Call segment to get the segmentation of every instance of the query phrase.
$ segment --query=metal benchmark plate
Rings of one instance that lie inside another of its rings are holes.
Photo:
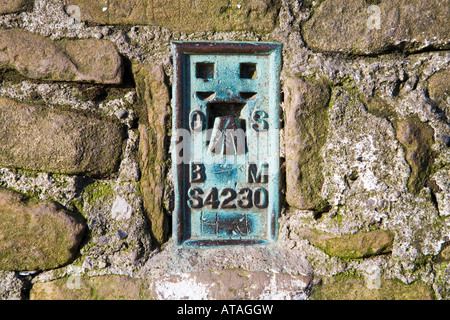
[[[203,246],[241,245],[269,243],[275,240],[277,231],[277,220],[280,208],[279,191],[279,130],[280,122],[279,101],[280,89],[279,78],[281,59],[281,43],[235,42],[172,42],[174,61],[172,162],[175,185],[175,208],[173,216],[173,236],[176,244],[198,247]]]

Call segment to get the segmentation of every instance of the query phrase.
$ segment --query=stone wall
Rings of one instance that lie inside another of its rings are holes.
[[[449,1],[287,0],[203,0],[181,1],[157,0],[110,1],[58,0],[0,0],[0,299],[449,299],[450,295],[450,67]],[[283,124],[282,139],[283,204],[276,243],[263,246],[202,249],[175,247],[171,240],[171,216],[173,208],[173,185],[170,160],[172,60],[169,42],[177,40],[246,41],[271,41],[283,43],[282,92]]]

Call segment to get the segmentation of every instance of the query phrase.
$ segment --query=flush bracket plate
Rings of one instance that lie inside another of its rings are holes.
[[[281,44],[262,42],[172,42],[172,48],[174,64],[172,142],[171,150],[174,187],[173,237],[176,244],[197,247],[263,244],[275,241],[278,227],[277,222],[280,210],[279,138],[280,120],[280,92]]]

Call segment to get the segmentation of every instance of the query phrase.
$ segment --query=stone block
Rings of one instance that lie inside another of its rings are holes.
[[[448,26],[449,0],[420,1],[400,0],[373,2],[362,0],[349,0],[341,1],[325,0],[315,9],[313,15],[303,26],[303,36],[308,47],[315,51],[354,54],[378,54],[394,49],[407,52],[414,52],[426,49],[440,49],[449,48],[450,30]]]
[[[94,115],[87,115],[73,111],[52,110],[41,106],[15,102],[13,99],[0,98],[0,154],[0,165],[5,167],[20,168],[29,170],[97,177],[106,177],[117,170],[122,153],[123,131],[121,125],[112,120],[98,117]]]
[[[0,223],[0,270],[20,271],[45,270],[59,267],[69,263],[74,259],[85,230],[85,225],[81,218],[51,202],[37,202],[33,200],[25,201],[19,193],[0,188],[0,212],[1,216]]]
[[[113,43],[106,40],[92,39],[71,40],[59,42],[54,42],[42,36],[21,29],[0,30],[0,68],[12,68],[24,76],[33,79],[57,81],[75,81],[106,84],[118,84],[122,83],[123,66],[122,59]]]
[[[32,7],[33,1],[34,0],[0,0],[0,14],[14,13],[22,11]]]
[[[118,0],[93,2],[88,0],[71,0],[69,4],[80,6],[81,20],[101,24],[119,24],[152,25],[164,27],[177,31],[189,32],[202,31],[228,31],[237,30],[244,31],[253,30],[263,32],[271,32],[275,26],[282,1],[257,0],[243,1],[214,0],[216,1],[202,0],[183,1],[177,0],[134,0],[130,1]]]

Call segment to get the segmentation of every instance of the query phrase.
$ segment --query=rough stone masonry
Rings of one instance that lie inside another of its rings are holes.
[[[0,0],[0,299],[450,299],[450,48],[449,1],[287,0],[204,0],[182,1],[161,0],[103,1],[63,0]],[[171,239],[171,216],[173,209],[173,186],[170,160],[172,64],[170,42],[177,41],[271,41],[283,44],[282,89],[283,128],[281,132],[282,209],[277,242],[270,245],[226,248],[190,249],[174,246]]]

